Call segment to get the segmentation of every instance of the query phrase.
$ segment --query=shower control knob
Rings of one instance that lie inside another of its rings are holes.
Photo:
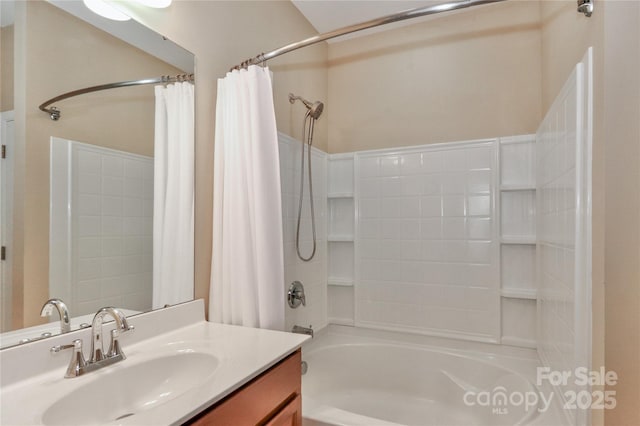
[[[304,287],[300,281],[294,281],[290,286],[288,291],[287,298],[288,303],[291,308],[295,309],[301,304],[306,307],[306,299],[304,289]]]

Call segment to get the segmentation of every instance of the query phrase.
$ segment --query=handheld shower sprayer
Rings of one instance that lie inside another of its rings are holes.
[[[289,93],[289,103],[294,104],[296,100],[300,100],[308,109],[312,118],[317,120],[323,112],[324,104],[319,101],[313,103],[299,96]]]
[[[309,261],[315,256],[316,248],[315,211],[314,213],[311,161],[311,148],[313,140],[313,134],[315,121],[319,118],[323,111],[324,105],[320,100],[313,103],[301,97],[290,93],[289,95],[289,103],[294,104],[296,100],[300,100],[307,108],[303,123],[303,144],[301,154],[301,174],[299,204],[296,234],[296,249],[298,257],[303,261]],[[300,239],[301,217],[302,207],[304,195],[305,149],[305,144],[307,148],[308,179],[309,191],[309,199],[313,240],[312,251],[308,257],[304,257],[301,253],[300,248]]]

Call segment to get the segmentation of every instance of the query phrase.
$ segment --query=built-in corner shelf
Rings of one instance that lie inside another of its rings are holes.
[[[342,325],[353,326],[355,322],[355,243],[356,225],[355,209],[356,199],[354,180],[355,158],[352,154],[330,154],[328,158],[327,191],[327,237],[328,267],[327,290],[327,315],[329,323]]]
[[[536,236],[503,236],[500,240],[501,244],[508,244],[529,245],[536,245]]]
[[[501,315],[501,344],[536,349],[537,291],[535,282],[536,254],[536,188],[535,135],[524,135],[500,139],[499,146],[500,170],[499,186],[500,248],[500,271],[501,288],[500,293]]]
[[[354,196],[353,192],[337,192],[333,193],[329,193],[327,196],[328,199],[336,199],[353,198]]]
[[[352,287],[353,287],[354,283],[353,279],[348,278],[334,277],[329,277],[326,283],[330,286]]]
[[[501,289],[501,296],[507,298],[527,299],[536,300],[537,298],[537,294],[536,290],[532,289],[505,288]]]

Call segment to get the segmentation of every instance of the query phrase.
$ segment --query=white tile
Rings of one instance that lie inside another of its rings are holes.
[[[400,156],[385,156],[380,158],[380,176],[400,176]]]
[[[461,240],[466,238],[465,227],[465,218],[454,218],[446,217],[442,219],[442,229],[443,233],[442,237],[445,239]]]
[[[380,238],[385,240],[392,239],[397,239],[401,231],[402,221],[397,219],[384,219],[380,221]]]
[[[380,198],[380,217],[385,218],[393,218],[406,217],[401,215],[401,198]]]
[[[123,193],[123,178],[118,178],[114,177],[104,176],[102,179],[102,194],[109,196],[121,196]]]
[[[467,255],[469,263],[490,263],[492,259],[492,243],[484,241],[467,241]]]
[[[466,170],[466,154],[464,149],[452,149],[450,150],[444,151],[444,170],[448,172],[455,171],[461,171]]]
[[[103,175],[107,176],[118,177],[122,177],[124,174],[124,163],[123,158],[115,156],[111,156],[104,155],[102,158]]]
[[[101,240],[101,255],[107,257],[119,256],[123,254],[123,249],[122,242],[121,238],[115,237],[117,238],[109,237],[111,238],[103,237]]]
[[[421,246],[421,242],[417,240],[403,240],[401,243],[401,259],[408,261],[416,261],[422,259]]]
[[[442,192],[442,179],[441,175],[437,174],[429,174],[423,176],[423,195],[440,195]]]
[[[463,194],[465,193],[467,181],[465,174],[459,172],[457,173],[447,173],[441,175],[442,193],[446,195]]]
[[[123,201],[122,197],[106,196],[102,196],[102,204],[101,202],[102,209],[101,213],[105,216],[121,216],[123,213],[122,209]]]
[[[143,197],[144,193],[143,183],[141,179],[135,178],[124,178],[124,188],[123,195],[126,197]]]
[[[123,274],[122,257],[105,257],[101,259],[102,276],[106,278],[119,276]]]
[[[390,197],[397,196],[401,195],[402,191],[402,182],[400,177],[396,176],[390,177],[384,177],[377,180],[379,187],[380,195],[384,197]]]
[[[422,153],[423,165],[423,170],[427,173],[436,173],[442,171],[444,166],[443,159],[443,153],[439,151],[431,151]]]
[[[403,259],[402,254],[402,241],[398,240],[394,240],[381,240],[379,246],[379,253],[381,259],[390,260],[399,260]]]
[[[78,238],[78,256],[81,258],[88,258],[99,257],[101,254],[101,246],[99,238]]]
[[[359,159],[359,167],[360,173],[362,177],[376,177],[380,176],[379,167],[380,159],[376,157],[366,157]]]
[[[467,193],[478,194],[488,194],[491,192],[492,180],[492,174],[490,170],[472,170],[467,175]]]
[[[364,198],[372,197],[376,197],[380,195],[380,183],[379,179],[375,178],[370,178],[368,179],[361,179],[359,182],[359,187],[358,191],[360,196]]]
[[[372,238],[379,238],[379,226],[380,221],[377,219],[359,219],[359,238],[365,239]]]
[[[108,237],[120,236],[123,232],[123,219],[120,217],[106,216],[102,218],[102,235]]]
[[[99,196],[97,195],[80,194],[78,197],[77,206],[79,215],[100,215],[101,209],[101,201]]]
[[[404,240],[420,240],[421,234],[420,219],[407,219],[401,221],[400,232],[399,237]]]
[[[450,195],[448,196],[443,196],[442,201],[442,208],[443,216],[448,217],[465,217],[465,200],[464,196],[460,195]]]
[[[143,216],[143,203],[142,199],[136,198],[132,198],[124,197],[122,205],[122,214],[125,216]]]
[[[101,259],[97,258],[91,258],[89,259],[79,259],[77,263],[77,280],[82,281],[96,279],[101,278]]]
[[[421,216],[420,197],[403,197],[399,199],[399,217],[406,218],[418,218]]]
[[[84,174],[86,173],[91,174],[99,174],[101,170],[100,154],[82,149],[78,149],[77,154],[78,158],[77,159],[78,169],[79,173]]]
[[[426,218],[421,221],[421,238],[424,240],[437,240],[442,238],[442,218]]]
[[[466,161],[466,166],[468,170],[490,169],[494,167],[492,167],[493,161],[493,152],[492,148],[486,147],[480,148],[471,148],[467,150]]]
[[[422,153],[412,153],[410,154],[404,154],[400,156],[401,171],[402,175],[407,175],[418,174],[423,172],[422,161]]]
[[[79,173],[78,178],[78,193],[83,194],[101,194],[101,186],[100,175],[93,173]]]
[[[492,219],[487,217],[488,218],[478,217],[470,217],[466,219],[467,221],[466,226],[467,238],[475,240],[478,239],[485,240],[489,240],[493,238],[492,229]]]
[[[421,217],[441,217],[443,214],[442,207],[443,209],[443,199],[439,196],[425,196],[421,198]]]
[[[126,159],[124,161],[124,176],[130,178],[141,179],[143,176],[143,164],[140,160]]]
[[[102,222],[100,216],[81,216],[77,218],[78,222],[78,237],[85,237],[96,236],[100,235],[101,231],[101,224]]]
[[[142,237],[127,237],[122,239],[122,255],[126,256],[130,255],[143,254],[143,244],[144,242]]]
[[[469,196],[467,199],[468,206],[467,211],[468,216],[491,216],[491,197],[488,195],[480,195],[478,196]]]

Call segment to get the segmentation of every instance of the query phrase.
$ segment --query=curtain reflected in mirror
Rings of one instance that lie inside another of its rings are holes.
[[[72,330],[87,322],[102,306],[116,306],[132,314],[193,299],[193,84],[179,83],[190,87],[191,97],[170,106],[158,119],[154,85],[131,86],[85,94],[53,104],[63,112],[57,122],[37,109],[40,104],[63,93],[102,84],[193,73],[194,55],[133,21],[115,22],[100,18],[85,9],[81,1],[17,2],[8,21],[4,10],[0,46],[2,50],[2,97],[1,102],[2,144],[7,146],[0,173],[2,192],[0,212],[2,251],[2,284],[0,297],[1,347],[60,333],[59,314],[54,310],[42,318],[41,309],[49,299],[62,299],[70,312]],[[156,232],[165,227],[172,229],[171,237],[156,241]],[[165,251],[163,271],[156,267],[153,260]],[[155,90],[172,90],[173,84],[161,84]],[[162,211],[158,211],[158,200],[153,199],[162,192]],[[163,250],[166,241],[171,240],[171,250]],[[166,155],[157,157],[158,145]],[[170,262],[178,253],[180,262]],[[3,9],[12,2],[2,1]],[[179,118],[180,124],[167,124]],[[167,159],[180,159],[176,165]]]

